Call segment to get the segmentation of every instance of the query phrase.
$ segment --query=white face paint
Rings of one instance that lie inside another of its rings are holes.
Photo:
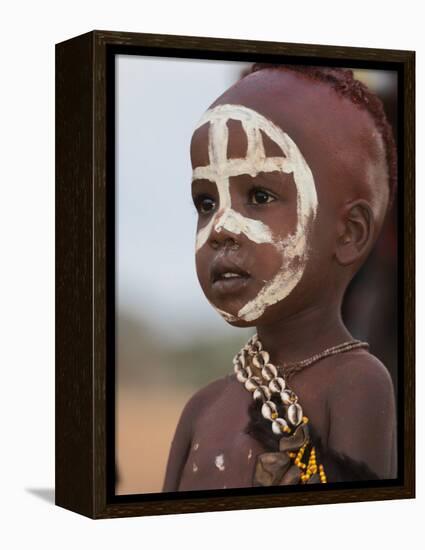
[[[198,122],[197,129],[209,122],[209,165],[194,168],[193,179],[206,179],[216,183],[219,196],[219,208],[208,224],[198,232],[196,242],[196,252],[207,242],[213,229],[218,233],[223,229],[237,235],[243,233],[247,238],[256,243],[272,243],[282,255],[282,265],[273,279],[265,283],[257,296],[242,307],[235,316],[216,308],[227,321],[245,320],[250,321],[258,319],[268,307],[284,299],[295,288],[302,276],[307,260],[307,243],[306,239],[309,223],[315,219],[317,208],[317,196],[312,172],[294,141],[279,127],[259,113],[244,106],[225,104],[209,109]],[[244,174],[254,177],[259,173],[278,171],[287,174],[293,174],[297,192],[297,224],[295,232],[282,240],[263,222],[244,216],[232,209],[229,178]],[[240,121],[247,137],[247,154],[245,158],[227,159],[227,150],[229,137],[227,123],[230,120]],[[283,153],[281,157],[266,157],[261,132],[262,131],[279,146]]]

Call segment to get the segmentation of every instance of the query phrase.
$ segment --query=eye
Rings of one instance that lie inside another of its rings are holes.
[[[215,209],[216,203],[214,199],[210,196],[206,195],[201,195],[194,198],[194,202],[195,206],[199,213],[204,214],[206,214],[211,212]]]
[[[271,193],[263,189],[257,188],[251,191],[250,195],[250,199],[253,204],[264,204],[272,202],[277,199],[271,194]]]

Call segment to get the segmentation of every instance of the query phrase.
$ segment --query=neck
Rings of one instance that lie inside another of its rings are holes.
[[[258,336],[263,345],[263,348],[269,352],[272,363],[278,365],[300,361],[304,360],[328,348],[353,339],[343,323],[340,312],[340,301],[334,304],[328,304],[304,310],[284,319],[268,325],[262,325],[257,327]]]

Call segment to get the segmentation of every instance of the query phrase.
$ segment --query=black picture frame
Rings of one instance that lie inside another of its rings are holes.
[[[407,51],[253,41],[101,31],[93,31],[56,45],[56,450],[56,504],[92,518],[104,518],[361,501],[411,498],[415,497],[415,373],[414,238],[415,96],[415,52]],[[114,185],[115,157],[114,98],[115,88],[114,55],[126,54],[257,62],[312,64],[394,70],[398,73],[399,165],[399,328],[400,335],[397,409],[399,470],[397,479],[365,482],[358,484],[330,484],[307,489],[303,486],[259,488],[234,490],[116,496],[114,492],[115,468],[114,392],[115,388],[115,327],[114,312],[115,264]]]

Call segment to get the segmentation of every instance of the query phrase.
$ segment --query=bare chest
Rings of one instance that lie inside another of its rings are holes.
[[[251,487],[256,457],[259,453],[264,452],[263,447],[245,431],[249,421],[248,408],[251,398],[249,394],[237,386],[230,385],[209,407],[204,409],[196,420],[191,444],[181,478],[179,490],[221,489],[226,488]]]
[[[179,491],[184,491],[252,487],[256,461],[259,454],[270,451],[245,431],[249,423],[248,408],[252,401],[252,395],[248,392],[235,380],[226,389],[212,404],[201,412],[194,425],[192,440],[180,479]],[[325,440],[328,427],[324,395],[317,387],[314,391],[301,385],[299,396],[305,413],[310,419],[318,435]]]

